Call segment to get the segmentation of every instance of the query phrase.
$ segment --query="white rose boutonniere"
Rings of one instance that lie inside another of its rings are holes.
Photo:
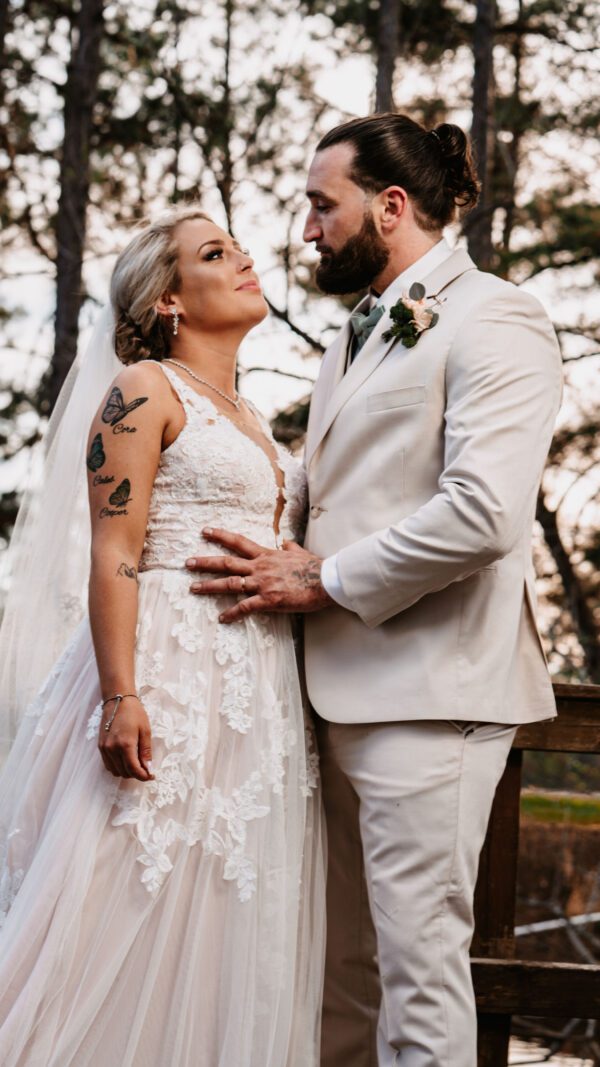
[[[423,332],[434,327],[438,321],[439,315],[425,304],[427,299],[425,287],[420,283],[414,283],[410,288],[408,294],[404,294],[390,309],[390,315],[393,325],[382,335],[385,342],[393,339],[400,340],[406,348],[412,348],[416,344]]]

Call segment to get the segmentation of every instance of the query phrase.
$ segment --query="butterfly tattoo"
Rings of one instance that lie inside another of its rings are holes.
[[[147,401],[148,397],[139,397],[127,404],[125,404],[122,392],[118,387],[114,387],[111,392],[101,416],[103,422],[114,426],[122,421],[129,414]]]
[[[86,465],[91,472],[95,472],[101,468],[105,463],[106,457],[103,447],[102,436],[99,432],[94,438],[90,446],[89,452],[86,458]]]
[[[109,503],[115,507],[123,507],[130,501],[130,493],[131,487],[129,479],[125,478],[109,496]]]

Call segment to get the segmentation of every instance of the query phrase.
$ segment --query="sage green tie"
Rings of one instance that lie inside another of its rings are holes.
[[[382,316],[385,312],[385,308],[381,305],[376,305],[366,314],[359,311],[353,313],[350,318],[350,324],[354,334],[355,339],[351,359],[353,360],[370,336]]]

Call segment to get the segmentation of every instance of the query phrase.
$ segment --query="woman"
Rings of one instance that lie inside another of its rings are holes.
[[[117,357],[125,364],[102,398],[89,434],[86,459],[92,534],[89,610],[23,721],[0,784],[3,929],[0,933],[0,1061],[4,1067],[294,1067],[316,1064],[322,959],[323,875],[315,761],[305,729],[292,640],[285,616],[253,617],[231,626],[219,624],[222,602],[191,596],[185,560],[198,552],[206,525],[229,526],[271,546],[295,535],[303,518],[304,490],[300,469],[273,440],[267,424],[235,391],[236,352],[244,335],[268,313],[249,255],[195,207],[188,206],[141,230],[117,260],[111,287]]]

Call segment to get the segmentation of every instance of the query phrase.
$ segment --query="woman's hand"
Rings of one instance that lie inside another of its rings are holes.
[[[151,729],[147,714],[138,698],[125,696],[119,704],[115,717],[107,732],[106,727],[114,712],[114,702],[107,703],[104,709],[99,734],[98,746],[106,769],[115,776],[127,778],[135,778],[141,781],[153,780],[152,765]]]

